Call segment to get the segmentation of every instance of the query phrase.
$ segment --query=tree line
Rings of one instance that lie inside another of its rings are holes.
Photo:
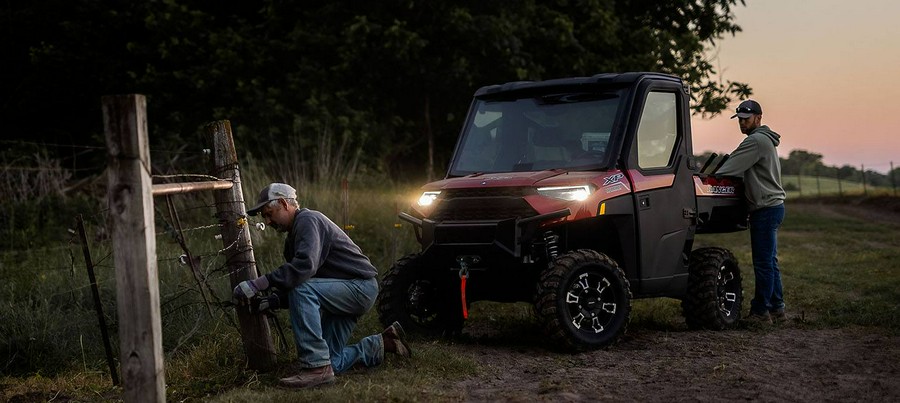
[[[147,96],[152,147],[174,149],[202,141],[202,125],[213,120],[231,119],[239,149],[264,158],[289,140],[311,153],[322,139],[353,149],[364,167],[398,177],[445,166],[473,92],[480,86],[518,80],[536,80],[629,71],[657,71],[678,75],[691,84],[694,113],[716,115],[733,100],[752,93],[746,84],[722,79],[706,55],[721,38],[740,32],[732,11],[744,0],[674,1],[622,0],[540,0],[454,1],[389,0],[370,2],[339,0],[291,2],[272,0],[225,2],[202,0],[46,0],[34,2],[4,2],[0,7],[2,90],[0,94],[0,118],[9,137],[58,144],[103,144],[100,96],[138,92]],[[53,150],[63,157],[71,156],[72,150]]]

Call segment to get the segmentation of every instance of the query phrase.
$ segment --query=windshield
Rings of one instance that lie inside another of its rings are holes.
[[[619,106],[619,95],[615,93],[566,93],[511,100],[476,100],[474,115],[467,122],[451,168],[450,176],[462,176],[478,172],[483,173],[529,171],[582,168],[586,169],[603,167],[608,164],[610,157],[607,152],[610,141],[610,135]]]

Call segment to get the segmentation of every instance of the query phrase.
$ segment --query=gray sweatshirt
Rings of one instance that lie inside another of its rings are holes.
[[[284,243],[284,256],[286,263],[264,276],[268,284],[283,290],[290,290],[312,277],[346,279],[369,279],[377,276],[377,270],[354,242],[333,222],[323,214],[317,211],[301,208],[296,212],[292,228]]]
[[[766,207],[781,205],[785,199],[785,192],[781,184],[781,168],[776,149],[780,142],[780,136],[763,124],[751,132],[730,155],[724,164],[717,170],[716,175],[733,176],[743,177],[749,212]]]

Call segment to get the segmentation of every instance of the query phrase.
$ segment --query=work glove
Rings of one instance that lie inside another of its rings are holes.
[[[259,313],[266,313],[270,311],[274,311],[280,307],[280,301],[279,297],[275,292],[270,295],[266,296],[259,299],[259,304],[256,310]]]
[[[240,303],[245,303],[258,294],[259,290],[252,280],[247,280],[240,283],[234,288],[233,293],[233,297]]]

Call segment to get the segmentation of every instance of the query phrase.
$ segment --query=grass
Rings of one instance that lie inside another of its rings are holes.
[[[478,339],[451,341],[418,340],[414,345],[416,356],[411,360],[390,359],[380,369],[339,376],[338,386],[297,392],[274,388],[279,373],[261,374],[246,369],[239,336],[228,310],[213,306],[211,316],[203,303],[191,273],[177,258],[183,253],[166,230],[165,214],[158,213],[156,231],[163,318],[167,398],[180,401],[259,401],[307,399],[325,401],[380,400],[390,401],[457,400],[463,395],[447,386],[482,373],[473,356],[466,353],[466,343],[481,343]],[[0,399],[46,400],[65,398],[77,400],[117,400],[122,394],[109,380],[80,248],[76,241],[36,242],[32,248],[0,251],[0,370]],[[812,328],[863,326],[900,333],[900,268],[900,232],[896,224],[861,219],[823,209],[813,202],[788,201],[786,219],[780,235],[779,250],[788,310],[805,318],[803,325]],[[410,228],[396,219],[396,212],[409,202],[416,190],[393,185],[365,186],[365,178],[350,181],[350,205],[343,205],[339,181],[315,185],[306,182],[298,186],[305,206],[318,209],[339,222],[343,211],[350,211],[351,235],[382,272],[399,256],[417,250]],[[528,304],[476,303],[468,327],[504,329],[502,335],[488,341],[500,347],[542,345]],[[113,337],[115,333],[114,271],[109,256],[112,245],[104,235],[102,211],[86,218],[103,304]],[[226,275],[222,272],[221,241],[215,240],[216,227],[189,231],[189,249],[201,257],[201,267],[218,301],[226,299],[230,289]],[[656,330],[681,331],[685,329],[677,299],[635,300],[630,331]],[[715,245],[732,249],[743,267],[746,311],[754,287],[750,261],[749,232],[698,236],[695,247]],[[259,269],[265,272],[280,264],[283,234],[252,229],[252,238]],[[181,212],[185,228],[197,228],[213,223],[211,201],[199,196],[175,201]],[[381,330],[374,311],[362,317],[355,337],[361,337]],[[257,181],[243,184],[250,201],[258,188],[277,178],[256,172]],[[278,362],[287,366],[293,359],[293,347],[288,339],[288,350],[279,350]],[[286,313],[281,312],[279,321],[287,327]]]
[[[890,186],[875,186],[869,185],[863,186],[862,182],[857,181],[839,180],[835,178],[810,176],[808,175],[782,175],[782,183],[787,191],[787,196],[791,198],[806,197],[816,197],[836,195],[851,196],[867,195],[871,196],[878,195],[897,195],[896,190]]]

